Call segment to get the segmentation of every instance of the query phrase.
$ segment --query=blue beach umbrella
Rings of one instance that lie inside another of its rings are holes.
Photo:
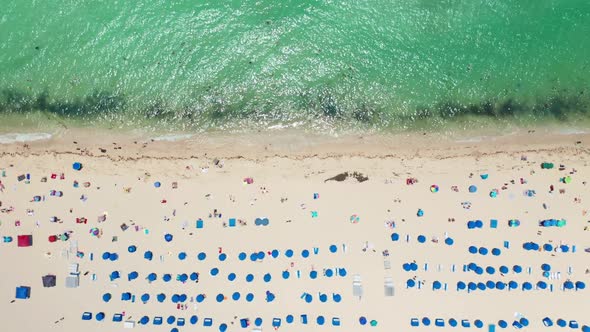
[[[411,269],[411,267],[409,263],[404,263],[402,266],[403,270],[407,272],[409,272]]]
[[[508,327],[508,323],[507,322],[503,320],[499,320],[498,323],[498,325],[499,327],[504,329]]]
[[[293,250],[291,249],[287,249],[285,252],[285,256],[289,258],[291,258],[293,255]]]
[[[174,323],[176,320],[176,318],[172,315],[170,315],[167,319],[167,323],[170,325]]]
[[[541,269],[544,271],[549,271],[551,270],[551,266],[550,265],[545,263],[546,264],[542,264],[541,267]]]
[[[495,287],[495,283],[493,281],[489,280],[486,283],[486,287],[490,289],[494,289]]]
[[[574,287],[574,283],[570,281],[565,281],[564,284],[563,283],[565,289],[573,289]]]
[[[423,317],[422,322],[423,325],[425,326],[429,326],[431,322],[429,318],[427,317]]]
[[[470,252],[468,253],[475,254],[476,254],[478,250],[477,251],[477,247],[473,246],[469,246],[468,251]]]
[[[151,261],[153,258],[153,253],[150,251],[146,251],[144,254],[144,259]]]
[[[367,320],[366,317],[362,316],[359,319],[360,326],[361,325],[365,325],[367,324]]]
[[[277,249],[273,249],[271,252],[271,256],[274,258],[277,258],[279,255],[279,251]]]
[[[304,249],[301,254],[301,255],[303,258],[307,258],[309,255],[309,251],[306,249]]]
[[[478,266],[475,270],[475,273],[479,275],[482,275],[484,272],[483,268]]]
[[[178,259],[181,260],[185,260],[187,256],[188,255],[184,252],[180,252],[178,255]]]
[[[508,267],[504,266],[501,266],[499,269],[500,272],[504,274],[508,273],[509,271]]]
[[[317,277],[317,271],[313,270],[311,271],[310,272],[310,278],[312,279],[316,279]]]
[[[505,283],[499,281],[497,282],[496,283],[496,289],[501,290],[505,289],[506,285]]]
[[[332,253],[336,253],[337,251],[337,246],[333,244],[331,246],[330,244],[329,251]]]
[[[248,302],[252,302],[254,298],[254,295],[252,293],[248,293],[246,296],[246,301]]]
[[[224,295],[220,293],[216,296],[216,301],[219,302],[223,302],[224,300]]]
[[[232,272],[233,273],[228,274],[228,277],[227,277],[229,281],[234,281],[236,278],[236,274]]]
[[[501,255],[501,250],[498,248],[493,248],[492,251],[491,250],[493,256],[497,256]]]
[[[553,246],[549,243],[547,243],[543,245],[543,249],[546,251],[553,251]]]
[[[469,282],[468,284],[468,288],[471,292],[472,291],[477,289],[477,284],[474,282]]]
[[[158,302],[162,303],[163,302],[165,301],[166,297],[167,296],[163,293],[159,293],[161,294],[158,294],[156,298]]]
[[[118,271],[112,271],[110,275],[110,277],[111,281],[115,280],[119,278],[120,278],[120,272]]]
[[[294,319],[294,316],[290,314],[288,314],[285,319],[288,324],[289,324],[293,323]]]
[[[144,316],[139,320],[139,324],[145,325],[149,323],[149,318],[148,316]]]
[[[215,276],[219,273],[219,269],[217,268],[213,268],[210,270],[210,274],[213,276]]]
[[[246,277],[246,281],[249,282],[251,282],[255,279],[254,278],[253,274],[248,274]]]
[[[567,253],[569,250],[569,246],[565,245],[561,245],[560,248],[562,252]]]
[[[457,289],[460,290],[464,290],[466,288],[466,284],[462,281],[459,281],[457,284]]]
[[[186,294],[180,294],[179,297],[179,302],[184,303],[182,302],[186,302],[188,298]]]
[[[482,291],[486,290],[486,287],[484,283],[482,282],[478,282],[477,286],[479,290],[483,290]]]
[[[468,269],[474,271],[477,269],[478,265],[476,263],[472,262],[468,264]]]
[[[151,282],[152,282],[156,280],[157,278],[157,274],[155,273],[150,273],[149,275],[148,273],[147,280]]]
[[[347,270],[344,268],[339,268],[338,271],[338,275],[341,277],[345,277],[347,274]]]
[[[476,220],[475,223],[475,227],[478,228],[483,228],[483,221],[481,220]]]
[[[477,319],[474,322],[474,326],[478,328],[482,328],[483,326],[483,322],[481,320]]]
[[[415,263],[410,263],[410,267],[412,271],[417,271],[418,269],[418,265]]]
[[[174,294],[173,296],[172,294],[171,301],[174,303],[179,303],[180,301],[180,295],[176,294]]]
[[[198,296],[197,294],[196,301],[199,303],[203,302],[205,300],[205,296],[203,294],[199,294]]]
[[[190,276],[190,280],[193,281],[197,281],[199,277],[199,274],[195,272],[192,272]]]
[[[519,322],[520,322],[521,325],[525,326],[525,327],[529,325],[529,323],[528,319],[527,319],[523,317],[522,317]]]
[[[282,275],[283,279],[288,279],[290,275],[289,271],[286,271],[286,270],[282,272]]]
[[[468,189],[470,193],[474,193],[477,192],[477,187],[474,185],[470,185]]]
[[[400,236],[399,235],[398,233],[392,233],[391,236],[391,240],[395,242],[395,241],[399,241]]]
[[[103,294],[102,298],[104,302],[109,302],[111,300],[112,296],[110,293],[107,293]]]
[[[131,253],[132,253],[136,252],[137,248],[135,245],[130,245],[128,248],[128,252]]]
[[[147,303],[149,301],[150,297],[150,295],[146,293],[141,296],[141,300],[143,303]]]
[[[416,284],[416,282],[412,279],[408,279],[406,283],[407,287],[407,288],[411,288],[415,286]]]
[[[319,300],[322,302],[326,302],[327,300],[327,295],[325,294],[320,294],[319,296]]]
[[[197,255],[197,259],[200,261],[202,261],[206,259],[206,253],[202,252],[201,252]]]
[[[220,253],[218,257],[219,261],[225,261],[227,259],[227,255],[224,253]]]
[[[95,318],[97,321],[101,321],[105,319],[105,314],[104,312],[100,312],[96,314]]]
[[[128,274],[128,281],[131,281],[138,278],[139,275],[138,272],[134,271]]]
[[[518,287],[518,283],[515,281],[510,281],[508,285],[509,287],[509,289],[517,289]]]
[[[419,235],[417,239],[419,243],[424,243],[426,241],[426,237],[423,235]]]
[[[313,301],[313,297],[312,295],[307,293],[307,295],[306,293],[304,299],[307,303],[311,303]]]
[[[334,293],[332,296],[334,302],[338,303],[341,302],[342,298],[340,294],[338,294]]]
[[[433,289],[437,290],[441,288],[442,286],[441,282],[439,281],[434,281],[433,284]]]
[[[473,229],[477,226],[475,226],[475,222],[473,221],[468,221],[467,224],[467,228],[469,229]]]
[[[513,267],[513,271],[516,273],[521,273],[522,271],[522,267],[519,265],[514,265]]]
[[[102,259],[105,260],[109,260],[111,255],[109,252],[104,252],[102,255]]]
[[[327,269],[325,272],[325,276],[328,277],[332,277],[334,273],[332,269]]]
[[[167,282],[171,281],[172,277],[171,274],[165,274],[162,276],[162,280],[165,282]]]
[[[582,332],[590,332],[590,326],[586,325],[582,326]]]
[[[524,282],[522,285],[522,289],[525,290],[531,290],[533,288],[531,283],[529,282]]]
[[[449,245],[450,246],[454,244],[454,240],[452,238],[448,237],[445,240],[445,244]]]
[[[483,255],[487,255],[488,253],[488,249],[484,247],[480,247],[479,250],[479,254]]]
[[[538,283],[537,281],[537,288],[542,289],[546,289],[547,287],[547,283],[543,281],[539,281]]]
[[[238,256],[238,258],[240,261],[244,261],[247,257],[247,254],[245,252],[241,252]]]
[[[162,185],[161,184],[159,181],[155,181],[157,182],[154,182],[154,187],[158,188]]]
[[[226,331],[228,326],[226,325],[228,324],[223,323],[221,325],[220,323],[219,330],[220,332],[224,332]]]
[[[263,277],[264,282],[270,282],[272,278],[271,274],[270,273],[266,273]]]
[[[458,323],[454,318],[452,318],[448,320],[449,325],[452,327],[456,327]]]
[[[184,274],[181,274],[177,276],[177,280],[181,282],[186,282],[188,279],[188,275],[186,273],[182,273]]]
[[[486,273],[490,274],[491,275],[495,274],[495,270],[492,266],[488,266],[487,268],[486,266]]]
[[[232,299],[235,301],[239,300],[241,296],[242,295],[238,292],[234,292],[232,295]]]
[[[585,289],[585,283],[581,281],[576,281],[575,286],[577,290],[581,290]]]
[[[256,325],[254,326],[258,326],[258,327],[262,325],[263,321],[262,318],[258,317],[255,320],[254,324]]]
[[[252,261],[256,261],[258,258],[258,254],[256,253],[251,253],[250,256],[250,260]]]
[[[557,318],[556,324],[560,327],[566,327],[567,323],[566,321],[560,318],[558,320]]]
[[[320,316],[317,317],[316,321],[318,325],[323,325],[325,323],[325,319],[324,317],[320,315]]]
[[[173,240],[173,236],[172,235],[168,233],[169,234],[165,234],[164,238],[166,242],[171,242]]]

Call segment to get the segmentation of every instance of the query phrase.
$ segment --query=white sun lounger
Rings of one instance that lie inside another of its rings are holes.
[[[353,296],[361,298],[363,295],[362,279],[361,279],[360,275],[357,274],[353,276]]]
[[[384,283],[384,288],[385,296],[394,296],[394,288],[393,281],[391,277],[386,277]]]

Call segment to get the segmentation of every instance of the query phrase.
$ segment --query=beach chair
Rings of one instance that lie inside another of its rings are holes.
[[[391,277],[386,277],[384,283],[384,290],[385,296],[392,297],[390,296],[394,296],[394,288],[393,281]]]
[[[279,318],[273,318],[272,323],[273,328],[277,329],[278,328],[281,326],[281,319]]]
[[[435,319],[435,326],[439,327],[443,327],[445,326],[445,322],[444,319],[440,318],[436,318],[438,319]]]
[[[135,326],[135,322],[136,321],[128,320],[124,322],[124,328],[128,328],[128,329],[136,327]]]
[[[91,320],[93,316],[92,313],[88,312],[84,312],[82,315],[82,320]]]
[[[471,325],[469,320],[465,319],[464,318],[461,322],[461,326],[465,328],[469,328]]]
[[[339,326],[341,325],[340,318],[338,317],[333,317],[332,320],[332,325],[335,326]]]
[[[419,319],[417,318],[411,318],[410,325],[413,327],[418,327],[419,325]]]
[[[123,315],[119,313],[115,313],[113,316],[112,321],[115,322],[122,322],[123,320]]]
[[[363,293],[362,280],[360,275],[357,274],[353,276],[353,296],[361,298],[363,295]]]
[[[184,326],[185,324],[185,318],[178,318],[177,321],[177,326]]]
[[[300,318],[301,324],[308,324],[308,319],[307,314],[301,314]]]
[[[390,260],[386,260],[388,259],[384,260],[384,269],[389,270],[387,269],[391,269],[391,264]]]
[[[154,317],[153,321],[153,325],[162,325],[163,321],[163,318],[160,316],[156,316],[158,317]]]
[[[213,319],[211,318],[205,318],[203,322],[203,325],[206,327],[211,327],[213,324]]]
[[[79,264],[77,263],[71,263],[73,264],[69,264],[68,269],[69,275],[76,276],[80,274],[79,269]]]

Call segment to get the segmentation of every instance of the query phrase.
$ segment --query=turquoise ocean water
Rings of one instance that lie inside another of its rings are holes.
[[[394,131],[411,129],[494,126],[526,126],[548,122],[584,124],[590,116],[590,0],[363,0],[325,1],[297,0],[187,1],[171,0],[137,1],[93,1],[89,0],[23,1],[0,1],[0,119],[4,126],[50,127],[60,125],[75,125],[193,131],[297,126],[314,130],[361,128]]]

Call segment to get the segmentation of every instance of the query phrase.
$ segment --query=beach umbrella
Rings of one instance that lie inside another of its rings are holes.
[[[522,271],[522,267],[519,265],[514,265],[513,267],[513,271],[518,274],[519,273],[523,272]]]
[[[163,302],[165,301],[166,297],[167,296],[163,293],[159,293],[161,294],[158,294],[156,298],[158,302],[162,303]]]
[[[232,295],[232,299],[235,301],[239,300],[241,296],[242,295],[238,292],[234,292]]]
[[[178,328],[174,327],[175,328],[172,328],[170,332],[179,332]]]
[[[456,327],[458,323],[457,322],[454,318],[452,318],[448,320],[449,325],[452,327]]]
[[[531,245],[531,250],[536,251],[538,251],[540,247],[537,243],[532,242]]]
[[[486,283],[486,287],[490,289],[494,289],[495,287],[495,283],[493,281],[489,280]]]
[[[172,325],[176,320],[176,318],[172,315],[170,315],[167,319],[167,323],[170,325]]]
[[[487,255],[488,253],[488,249],[484,247],[480,247],[479,250],[479,254],[483,255]]]
[[[430,186],[430,191],[433,193],[435,193],[439,191],[439,186],[435,184],[434,184]]]
[[[150,297],[150,295],[146,293],[145,293],[141,296],[141,300],[143,303],[147,303],[149,301]]]
[[[499,256],[501,254],[501,250],[498,248],[493,248],[491,252],[492,252],[492,255],[497,256]]]
[[[532,284],[529,282],[524,282],[522,285],[522,289],[525,290],[531,290],[532,288]]]
[[[246,281],[248,282],[252,282],[254,280],[254,276],[252,274],[248,274],[246,277]]]
[[[123,301],[127,301],[131,300],[132,296],[133,295],[129,292],[126,292],[121,294],[121,300]]]
[[[175,294],[171,297],[171,301],[174,303],[179,303],[180,301],[180,296],[181,295]]]
[[[378,325],[378,322],[375,320],[371,320],[370,323],[371,326],[374,327]]]
[[[190,276],[190,280],[193,281],[197,281],[199,276],[199,274],[195,272],[192,272]]]
[[[501,290],[505,289],[506,285],[505,283],[499,281],[497,282],[496,283],[496,289]]]
[[[472,262],[468,264],[468,269],[474,271],[477,269],[478,265],[476,263]]]
[[[149,318],[148,316],[144,316],[139,320],[139,324],[145,325],[149,323]]]
[[[489,194],[490,197],[492,198],[496,198],[499,192],[497,189],[493,189],[495,190],[491,190]]]
[[[469,282],[468,284],[468,288],[471,292],[472,291],[477,289],[477,284],[473,282]]]
[[[288,248],[285,252],[285,256],[289,258],[293,256],[293,250],[289,249]]]
[[[424,243],[426,241],[426,237],[423,235],[419,235],[418,238],[417,237],[419,243]]]
[[[553,246],[551,244],[547,243],[543,245],[543,249],[546,251],[553,251]]]
[[[509,287],[509,289],[514,289],[518,288],[518,283],[515,281],[510,281],[508,285]]]
[[[75,162],[72,164],[72,168],[77,171],[80,171],[82,168],[83,167],[81,163],[79,162]]]
[[[171,234],[167,233],[168,234],[165,234],[164,238],[166,242],[171,242],[173,240],[173,236]]]
[[[476,228],[483,228],[483,221],[481,220],[476,220],[474,223]]]
[[[441,288],[442,286],[441,282],[439,281],[434,281],[433,284],[433,289],[437,290]]]
[[[111,261],[116,261],[118,258],[118,254],[116,253],[111,253],[109,259]]]
[[[320,316],[317,317],[316,321],[318,325],[323,325],[325,323],[325,319],[324,317],[320,315]]]
[[[224,295],[220,293],[216,296],[216,301],[219,302],[220,302],[224,301]]]
[[[367,324],[367,320],[366,317],[362,316],[359,318],[359,322],[361,325],[365,325]]]
[[[327,295],[325,294],[320,294],[319,296],[319,300],[322,302],[326,302],[327,300]]]
[[[202,252],[201,252],[197,255],[197,259],[200,261],[202,261],[206,259],[206,253]]]
[[[210,274],[213,276],[215,276],[219,273],[219,269],[217,268],[213,268],[210,270]]]
[[[582,290],[585,289],[585,283],[581,281],[577,281],[575,284],[576,289]]]
[[[486,287],[484,283],[482,282],[478,282],[477,286],[479,290],[483,290],[482,291],[486,289]]]
[[[528,319],[527,319],[523,317],[522,317],[519,322],[520,322],[521,325],[525,326],[525,327],[529,325],[529,323]]]
[[[205,296],[203,294],[199,294],[198,296],[197,294],[196,301],[199,303],[203,302],[205,300]]]
[[[316,279],[317,277],[317,271],[313,270],[311,271],[310,272],[310,278],[312,279]]]
[[[394,241],[399,241],[400,236],[399,235],[398,233],[392,233],[391,236],[391,240]]]
[[[289,314],[288,314],[285,319],[288,324],[289,324],[293,323],[294,319],[293,315]]]
[[[262,318],[258,317],[255,320],[254,324],[256,325],[254,326],[261,326],[263,321],[262,322]]]
[[[313,298],[311,294],[306,293],[304,299],[307,303],[311,303],[313,300]]]
[[[135,271],[128,273],[128,281],[131,281],[138,278],[139,273]]]
[[[338,294],[334,293],[332,296],[334,302],[338,303],[341,302],[342,297],[340,296],[342,295]]]
[[[482,328],[483,326],[483,322],[481,320],[477,319],[474,322],[474,326],[478,328]]]
[[[479,275],[482,275],[484,272],[483,268],[478,266],[475,270],[475,273]]]
[[[331,246],[330,244],[329,251],[332,253],[336,253],[337,251],[337,246],[333,244]]]
[[[457,289],[460,290],[464,290],[466,288],[466,284],[462,281],[459,281],[457,284]]]
[[[406,283],[407,287],[407,288],[411,288],[415,286],[416,284],[416,282],[412,279],[408,279]]]
[[[491,275],[495,274],[495,270],[492,266],[488,266],[487,268],[486,266],[486,273],[490,274]]]
[[[181,274],[177,276],[177,280],[181,282],[184,282],[188,280],[188,275],[186,273],[182,273],[184,274]]]
[[[103,294],[102,298],[104,302],[109,302],[111,300],[112,296],[110,293],[107,293]]]
[[[270,282],[272,278],[271,274],[270,273],[266,273],[263,277],[264,282]]]
[[[537,288],[542,289],[546,289],[547,287],[547,283],[543,281],[539,281],[537,284]]]
[[[131,253],[132,253],[136,252],[137,248],[135,245],[130,245],[128,248],[128,252]]]
[[[565,289],[573,289],[574,287],[574,286],[573,282],[569,281],[565,281],[564,284],[563,283]]]
[[[325,274],[326,277],[331,277],[335,274],[334,273],[332,269],[326,269],[324,274]]]
[[[150,251],[146,251],[144,254],[144,259],[151,261],[153,257],[153,253]]]
[[[338,275],[341,277],[345,277],[347,274],[347,270],[344,268],[339,268],[338,271]]]
[[[560,327],[566,327],[567,323],[566,321],[560,318],[561,319],[557,319],[556,324]]]
[[[234,281],[236,278],[236,274],[232,272],[233,273],[228,274],[228,277],[227,277],[229,281]]]
[[[241,261],[245,260],[247,258],[247,254],[245,252],[241,252],[238,256],[238,259]]]
[[[561,245],[560,248],[562,252],[567,253],[569,250],[569,246],[565,245]]]
[[[590,332],[590,326],[586,325],[585,324],[582,328],[582,332]]]
[[[184,303],[182,302],[186,302],[188,298],[186,294],[180,294],[179,297],[179,302]]]
[[[105,319],[105,314],[104,312],[101,312],[97,313],[95,317],[97,321],[101,321]]]
[[[418,266],[417,264],[412,262],[411,264],[410,262],[410,268],[412,271],[416,271],[418,270]]]
[[[477,251],[477,247],[473,246],[469,246],[468,251],[470,252],[468,253],[475,254],[476,254],[478,250]]]
[[[498,322],[498,326],[501,328],[503,328],[503,329],[508,327],[508,323],[507,322],[503,320],[499,320]]]
[[[508,273],[509,271],[508,267],[504,266],[501,266],[499,269],[500,272],[504,274]]]
[[[302,250],[301,255],[303,258],[307,258],[309,255],[309,251],[307,249],[303,249],[305,250]]]
[[[164,282],[168,282],[171,281],[172,278],[170,274],[164,274],[162,278],[162,279]]]
[[[157,278],[157,274],[155,273],[151,273],[147,276],[147,280],[151,282],[155,281]]]
[[[286,270],[282,272],[282,275],[283,279],[288,279],[290,275],[289,271]],[[330,271],[329,269],[328,271]]]
[[[271,252],[271,256],[274,258],[277,258],[279,255],[279,251],[277,249],[273,249]]]
[[[184,252],[180,252],[178,255],[178,259],[181,260],[185,260],[187,256],[188,255]]]
[[[104,252],[102,255],[102,259],[104,260],[108,260],[109,259],[111,254],[108,252]]]
[[[472,186],[469,186],[468,190],[470,193],[474,193],[477,192],[477,187],[475,185],[470,185]]]
[[[119,271],[112,271],[110,275],[110,280],[112,281],[117,279],[120,278],[120,274]]]
[[[448,237],[445,240],[445,244],[449,245],[450,246],[454,244],[454,240],[452,238]]]
[[[423,217],[424,213],[425,212],[421,209],[418,209],[417,213],[417,217]]]
[[[156,181],[155,183],[154,181],[154,186],[155,188],[159,188],[161,185],[162,184],[158,181]]]
[[[228,256],[224,253],[220,253],[218,257],[219,261],[225,261],[227,257]]]
[[[477,226],[475,226],[475,222],[473,221],[468,221],[467,224],[467,228],[469,229],[473,229]]]
[[[252,261],[256,261],[258,259],[258,255],[257,253],[254,253],[250,254],[250,260]]]
[[[227,324],[223,323],[221,325],[220,323],[219,330],[221,332],[225,332],[227,329]]]
[[[551,266],[548,264],[545,263],[541,265],[541,269],[544,271],[549,271],[551,270]]]
[[[431,322],[429,318],[428,317],[424,317],[422,320],[422,324],[425,326],[429,326]]]

